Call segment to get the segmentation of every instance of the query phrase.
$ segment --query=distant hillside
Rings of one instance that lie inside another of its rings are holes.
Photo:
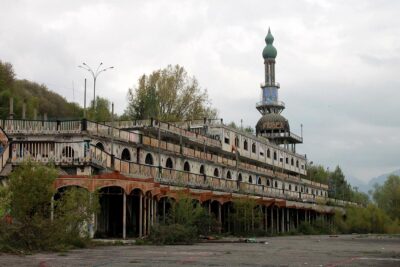
[[[346,178],[353,187],[358,187],[358,190],[365,193],[368,193],[368,191],[373,189],[375,183],[382,185],[385,181],[386,181],[387,177],[393,174],[395,175],[399,175],[400,177],[400,169],[392,172],[380,175],[371,179],[368,183],[361,180],[355,177],[351,176],[347,176]]]
[[[398,170],[396,170],[390,173],[384,174],[381,175],[373,178],[369,181],[368,186],[372,189],[375,183],[382,185],[386,180],[388,176],[392,175],[396,175],[400,176],[400,169]]]
[[[38,118],[42,118],[43,114],[47,114],[48,118],[74,118],[82,116],[83,112],[81,107],[76,103],[68,102],[65,98],[58,94],[49,90],[45,85],[41,85],[35,82],[24,80],[19,80],[15,79],[14,71],[11,64],[0,61],[0,118],[4,119],[8,117],[9,109],[9,98],[13,96],[14,102],[14,118],[22,118],[22,108],[24,101],[26,104],[26,118],[33,119],[34,115],[34,109],[36,109]]]
[[[351,185],[351,186],[359,188],[358,189],[358,191],[366,193],[370,190],[369,184],[353,176],[346,176],[347,182],[348,180]]]

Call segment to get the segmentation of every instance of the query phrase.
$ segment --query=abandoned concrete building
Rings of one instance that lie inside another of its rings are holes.
[[[302,143],[302,137],[291,132],[288,120],[280,114],[286,106],[278,97],[280,86],[275,80],[275,59],[277,55],[272,34],[268,31],[265,48],[262,53],[265,67],[265,80],[261,87],[262,96],[256,107],[262,116],[256,126],[256,135],[236,128],[229,127],[220,120],[207,119],[177,123],[170,123],[154,120],[101,123],[84,119],[70,120],[30,120],[14,118],[10,107],[10,118],[0,121],[0,135],[2,146],[0,164],[0,176],[6,177],[18,164],[27,159],[45,163],[52,161],[61,169],[55,185],[59,191],[71,186],[79,186],[92,192],[99,190],[101,211],[93,217],[92,237],[96,232],[102,236],[128,238],[148,235],[152,225],[164,219],[170,205],[167,199],[174,199],[183,190],[209,210],[219,222],[223,232],[230,229],[229,215],[234,198],[250,198],[256,200],[262,209],[264,230],[269,233],[280,233],[296,228],[302,221],[312,221],[319,217],[330,221],[335,210],[347,204],[343,201],[328,198],[328,185],[307,180],[307,157],[296,152],[296,145]]]

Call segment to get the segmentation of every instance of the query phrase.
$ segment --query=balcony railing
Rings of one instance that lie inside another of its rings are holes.
[[[270,86],[270,87],[274,86],[272,87],[276,87],[280,88],[280,83],[276,82],[270,82],[266,83],[261,83],[260,86],[262,88]]]
[[[295,139],[300,142],[303,142],[303,138],[291,132],[284,132],[280,133],[263,133],[263,137],[264,136],[268,138],[277,138],[281,137],[283,138],[290,137]]]
[[[163,184],[207,190],[212,190],[230,193],[237,193],[250,194],[259,196],[314,203],[332,203],[336,205],[343,205],[352,204],[349,202],[329,199],[326,197],[282,189],[263,185],[250,183],[229,179],[194,173],[161,167],[136,163],[123,160],[117,157],[113,157],[108,153],[93,145],[88,146],[87,142],[67,143],[69,142],[53,143],[42,143],[41,147],[32,144],[22,143],[12,143],[13,151],[11,158],[12,164],[18,164],[27,159],[39,162],[46,163],[50,161],[58,165],[82,165],[93,164],[108,169],[113,169],[128,175],[133,175],[136,177],[151,178]],[[8,159],[9,151],[8,146],[2,155],[1,153],[0,167],[4,167]]]
[[[256,107],[258,108],[259,107],[268,106],[266,105],[270,106],[285,107],[285,103],[283,101],[275,100],[274,100],[265,99],[261,101],[256,103]]]

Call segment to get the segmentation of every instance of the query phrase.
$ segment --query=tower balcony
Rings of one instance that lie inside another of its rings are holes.
[[[263,99],[262,101],[256,103],[256,108],[258,109],[267,106],[276,107],[285,108],[285,103],[283,101],[267,99]]]
[[[275,87],[280,88],[280,84],[277,82],[268,82],[266,83],[261,83],[260,86],[261,88],[268,87]]]

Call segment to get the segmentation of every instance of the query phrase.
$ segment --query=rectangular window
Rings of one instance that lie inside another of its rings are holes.
[[[224,142],[225,140],[225,144],[230,144],[230,142],[229,138],[225,138]]]

